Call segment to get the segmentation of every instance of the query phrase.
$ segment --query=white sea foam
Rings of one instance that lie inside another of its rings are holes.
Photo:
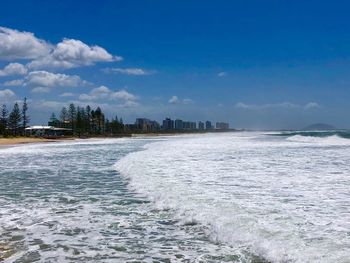
[[[350,150],[348,145],[323,139],[319,142],[298,142],[279,136],[264,135],[257,133],[231,133],[233,134],[191,135],[153,138],[90,140],[19,146],[0,150],[0,245],[15,249],[15,253],[4,262],[39,260],[45,262],[99,262],[122,262],[131,259],[149,262],[167,260],[173,262],[215,262],[230,261],[251,262],[256,254],[255,262],[263,258],[273,262],[347,262],[349,257],[349,173]],[[124,176],[117,173],[113,166],[117,162],[116,167]]]
[[[310,136],[298,135],[294,135],[289,137],[288,136],[287,140],[295,142],[309,143],[314,144],[320,144],[325,146],[328,145],[332,146],[337,145],[350,145],[350,139],[340,137],[337,135],[328,136],[324,137]]]
[[[150,141],[164,141],[170,138],[151,138],[93,140],[27,145],[0,150],[0,258],[5,258],[5,263],[38,261],[45,262],[124,262],[131,260],[146,262],[164,261],[179,262],[189,262],[198,260],[215,262],[228,261],[231,255],[235,255],[235,249],[203,240],[203,230],[195,226],[178,226],[177,221],[173,219],[171,211],[155,209],[145,196],[128,190],[126,186],[128,180],[116,172],[113,166],[117,160],[129,153],[139,150],[141,146]],[[6,254],[8,249],[10,255]]]
[[[350,150],[348,141],[336,136],[315,139],[297,135],[290,138],[266,136],[253,133],[234,133],[172,138],[165,141],[148,144],[143,151],[132,153],[117,162],[116,169],[130,179],[130,187],[148,196],[159,209],[170,208],[177,212],[177,217],[185,223],[198,222],[204,226],[208,226],[211,239],[229,244],[235,247],[274,262],[348,262],[350,255],[349,249],[350,209],[349,199],[350,179]]]

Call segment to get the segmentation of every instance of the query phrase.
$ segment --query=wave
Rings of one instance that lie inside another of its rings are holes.
[[[350,131],[346,130],[341,131],[295,131],[265,134],[269,136],[284,137],[288,141],[292,142],[307,143],[319,144],[326,145],[324,144],[335,145],[350,145]]]
[[[337,135],[332,135],[325,137],[319,137],[300,135],[295,135],[288,137],[287,140],[292,142],[309,143],[325,145],[350,145],[350,140],[339,136]]]
[[[350,139],[350,131],[348,130],[340,130],[334,131],[336,130],[331,130],[327,131],[293,131],[277,133],[270,134],[270,135],[286,137],[298,135],[308,137],[316,137],[323,138],[333,136],[337,136],[341,138],[348,139]]]
[[[315,230],[310,222],[303,222],[302,218],[306,216],[320,220],[317,216],[305,214],[300,208],[307,204],[313,203],[317,209],[326,209],[328,204],[322,207],[319,199],[316,200],[310,192],[314,191],[316,182],[313,178],[313,173],[309,170],[307,154],[302,155],[306,157],[300,161],[300,146],[289,143],[287,147],[279,141],[268,141],[260,143],[249,137],[234,135],[213,135],[208,136],[179,139],[175,138],[165,141],[147,144],[142,151],[129,154],[116,163],[115,167],[121,174],[129,179],[129,185],[132,189],[149,197],[157,209],[170,209],[174,211],[177,220],[184,225],[200,224],[207,229],[208,235],[213,242],[221,242],[229,244],[243,255],[248,252],[270,262],[304,262],[319,261],[330,247],[324,243],[324,251],[320,251],[316,236],[314,244],[298,235],[301,226],[308,230],[310,238]],[[346,140],[335,136],[322,139],[334,144],[339,144],[339,140]],[[318,190],[323,189],[327,194],[329,185],[321,181]],[[306,136],[294,135],[287,140],[302,140]],[[334,254],[329,256],[339,260],[339,255]],[[325,213],[322,220],[329,220]],[[325,155],[321,149],[320,154],[326,159]],[[314,235],[328,235],[322,232]],[[306,148],[305,151],[312,151],[312,148]],[[292,176],[295,171],[299,171],[297,175]],[[315,156],[315,161],[322,159]],[[316,169],[315,174],[321,173]],[[281,155],[282,150],[287,152]]]

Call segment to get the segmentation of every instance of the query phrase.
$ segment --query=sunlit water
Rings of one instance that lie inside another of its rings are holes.
[[[333,135],[317,137],[300,134],[227,133],[130,139],[88,140],[64,143],[29,145],[0,150],[0,257],[7,262],[31,262],[35,260],[45,262],[123,262],[128,261],[163,262],[350,262],[350,140]]]

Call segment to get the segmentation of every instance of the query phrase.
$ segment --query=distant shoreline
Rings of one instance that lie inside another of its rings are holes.
[[[217,133],[228,132],[237,132],[238,130],[229,129],[231,130],[217,131],[191,132],[190,131],[186,132],[165,132],[143,133],[121,134],[118,136],[103,136],[81,137],[76,136],[64,137],[52,137],[54,138],[46,137],[48,138],[42,137],[18,137],[0,138],[0,149],[2,149],[17,146],[26,144],[41,143],[59,142],[64,141],[70,141],[80,139],[82,140],[87,139],[104,139],[123,138],[130,137],[128,138],[137,137],[143,137],[172,136],[176,135],[195,134]]]

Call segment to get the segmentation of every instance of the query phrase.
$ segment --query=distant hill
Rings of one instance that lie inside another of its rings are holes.
[[[333,126],[328,124],[318,123],[317,124],[313,124],[308,126],[302,129],[305,130],[333,130],[337,129]]]

